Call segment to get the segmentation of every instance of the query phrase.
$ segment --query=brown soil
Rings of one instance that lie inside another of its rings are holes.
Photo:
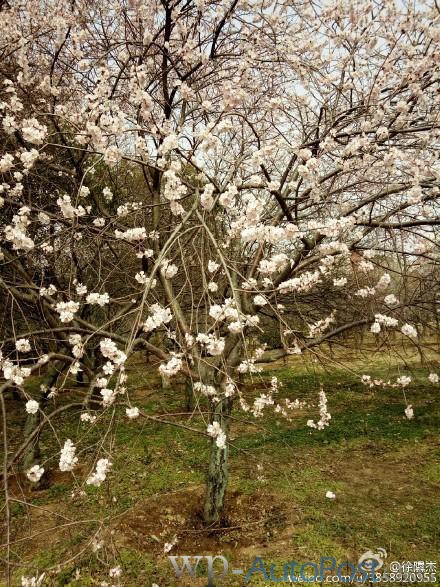
[[[281,539],[285,530],[294,522],[295,512],[276,496],[261,492],[257,492],[251,496],[230,492],[227,499],[223,521],[216,526],[206,527],[201,517],[201,512],[203,505],[203,488],[197,487],[192,490],[185,489],[180,492],[157,496],[140,503],[130,510],[118,524],[119,535],[124,537],[125,544],[153,555],[164,555],[164,543],[177,542],[169,554],[183,553],[188,554],[214,554],[219,552],[226,553],[234,551],[238,548],[242,551],[257,545],[263,549],[268,548],[273,542]]]

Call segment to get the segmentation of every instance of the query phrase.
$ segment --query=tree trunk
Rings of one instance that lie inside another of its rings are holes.
[[[185,385],[185,409],[187,412],[191,412],[193,408],[193,390],[192,381],[188,378],[185,382],[184,387]]]
[[[169,377],[166,376],[161,373],[161,386],[162,390],[167,390],[171,389],[171,383]]]
[[[221,519],[223,514],[225,494],[228,482],[229,473],[228,468],[228,446],[226,442],[226,448],[219,448],[216,443],[216,438],[211,439],[211,449],[209,466],[207,478],[204,511],[204,521],[208,524],[218,523]],[[226,399],[221,401],[215,406],[212,414],[211,423],[218,421],[223,432],[228,438],[229,424],[229,417],[231,410],[232,403],[230,399]]]
[[[40,457],[40,444],[39,446],[40,439],[38,433],[31,443],[27,447],[23,454],[22,465],[25,472],[34,465],[36,464]],[[38,412],[35,414],[27,414],[23,432],[24,438],[28,438],[33,432],[40,422],[40,413]],[[31,484],[34,489],[39,486],[40,482]]]

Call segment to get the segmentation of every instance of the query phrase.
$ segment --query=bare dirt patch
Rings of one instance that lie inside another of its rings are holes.
[[[292,511],[281,497],[262,492],[256,492],[251,496],[233,492],[228,495],[224,518],[220,524],[208,527],[204,525],[201,515],[203,500],[203,488],[197,487],[192,490],[185,489],[180,492],[156,496],[138,504],[124,516],[123,520],[118,523],[118,529],[124,537],[124,541],[127,545],[154,555],[164,554],[164,544],[175,541],[176,545],[171,552],[188,553],[211,553],[220,552],[226,553],[259,545],[266,549],[273,541],[280,538],[286,528],[294,522]]]

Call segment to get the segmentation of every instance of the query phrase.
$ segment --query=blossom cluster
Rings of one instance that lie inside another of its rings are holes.
[[[321,430],[329,425],[331,419],[331,415],[328,411],[327,404],[327,398],[325,393],[322,388],[319,393],[319,401],[320,419],[316,423],[311,419],[307,421],[307,426]]]

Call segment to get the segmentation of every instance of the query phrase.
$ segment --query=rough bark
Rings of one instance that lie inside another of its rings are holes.
[[[211,448],[210,459],[207,478],[204,511],[204,519],[205,523],[210,524],[218,523],[222,519],[224,507],[225,496],[229,477],[228,460],[228,444],[224,449],[217,446],[215,438],[211,440]],[[229,426],[229,418],[232,402],[227,399],[218,403],[215,407],[212,414],[211,422],[218,421],[223,432],[228,436]]]

